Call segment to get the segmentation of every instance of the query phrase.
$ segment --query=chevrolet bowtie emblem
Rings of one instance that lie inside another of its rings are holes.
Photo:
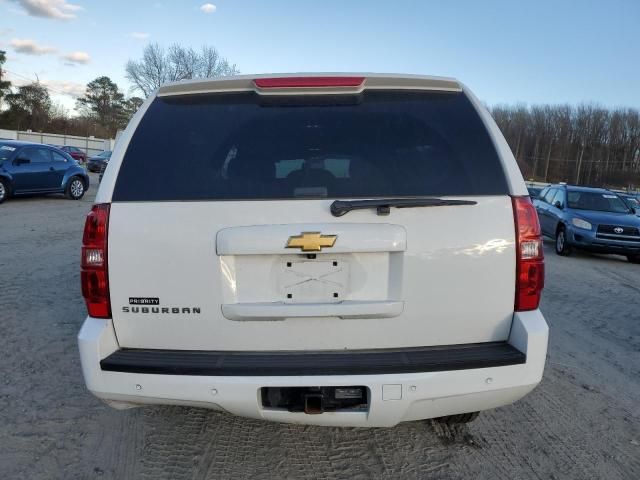
[[[299,248],[304,252],[315,252],[320,251],[324,248],[333,247],[337,238],[337,235],[323,235],[319,232],[304,232],[300,235],[289,237],[286,247],[289,248]]]

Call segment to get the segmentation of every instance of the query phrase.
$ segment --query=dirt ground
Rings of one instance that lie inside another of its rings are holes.
[[[640,265],[631,265],[622,257],[576,254],[568,258],[558,258],[547,244],[547,283],[542,308],[551,328],[549,356],[543,382],[534,392],[516,404],[483,413],[475,423],[455,429],[445,429],[429,421],[402,424],[392,429],[345,429],[297,426],[260,422],[195,408],[157,407],[115,412],[85,391],[75,339],[86,312],[79,290],[79,247],[85,215],[94,197],[90,195],[78,203],[59,197],[13,199],[0,206],[0,473],[0,479],[145,478],[151,479],[262,478],[345,479],[389,478],[498,479],[640,479]]]

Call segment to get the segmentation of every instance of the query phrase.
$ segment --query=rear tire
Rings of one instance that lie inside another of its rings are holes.
[[[560,227],[556,233],[555,246],[555,250],[558,255],[562,256],[566,256],[570,255],[572,250],[567,240],[566,231],[564,227]]]
[[[630,263],[639,264],[640,264],[640,255],[627,255],[627,258]]]
[[[69,181],[66,188],[65,193],[66,197],[73,200],[79,200],[83,197],[86,190],[85,188],[84,181],[79,177],[72,177]]]
[[[467,413],[445,416],[432,419],[439,423],[449,425],[464,424],[469,423],[473,421],[478,417],[480,412],[470,412],[472,413]]]
[[[4,180],[0,178],[0,203],[4,202],[9,196],[9,187],[8,183]]]

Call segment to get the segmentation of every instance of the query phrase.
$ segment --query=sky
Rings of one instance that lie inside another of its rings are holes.
[[[0,0],[0,49],[6,50],[8,59],[4,67],[15,85],[38,79],[48,87],[54,99],[72,111],[87,82],[107,74],[127,94],[135,94],[123,71],[127,60],[140,58],[145,45],[153,41],[165,46],[175,43],[196,47],[206,44],[214,47],[244,74],[283,72],[385,72],[451,76],[465,83],[486,104],[594,103],[610,107],[640,107],[640,0],[526,0],[387,1],[223,0],[200,1],[180,0]]]

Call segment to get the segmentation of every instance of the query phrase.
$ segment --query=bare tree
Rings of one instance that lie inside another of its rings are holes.
[[[164,49],[156,43],[145,46],[142,59],[138,61],[129,60],[125,67],[127,79],[133,83],[136,89],[140,90],[146,97],[160,85],[167,82],[167,61]]]
[[[238,74],[239,72],[235,64],[230,64],[226,58],[221,57],[215,48],[208,46],[203,46],[200,55],[200,72],[204,78],[224,76]]]
[[[205,78],[232,75],[240,73],[235,64],[231,64],[226,58],[221,57],[219,53],[213,46],[203,46],[199,52],[192,48],[174,44],[167,49],[156,43],[146,45],[141,60],[129,60],[125,67],[127,79],[134,85],[134,89],[138,90],[147,96],[164,83],[195,78]]]

